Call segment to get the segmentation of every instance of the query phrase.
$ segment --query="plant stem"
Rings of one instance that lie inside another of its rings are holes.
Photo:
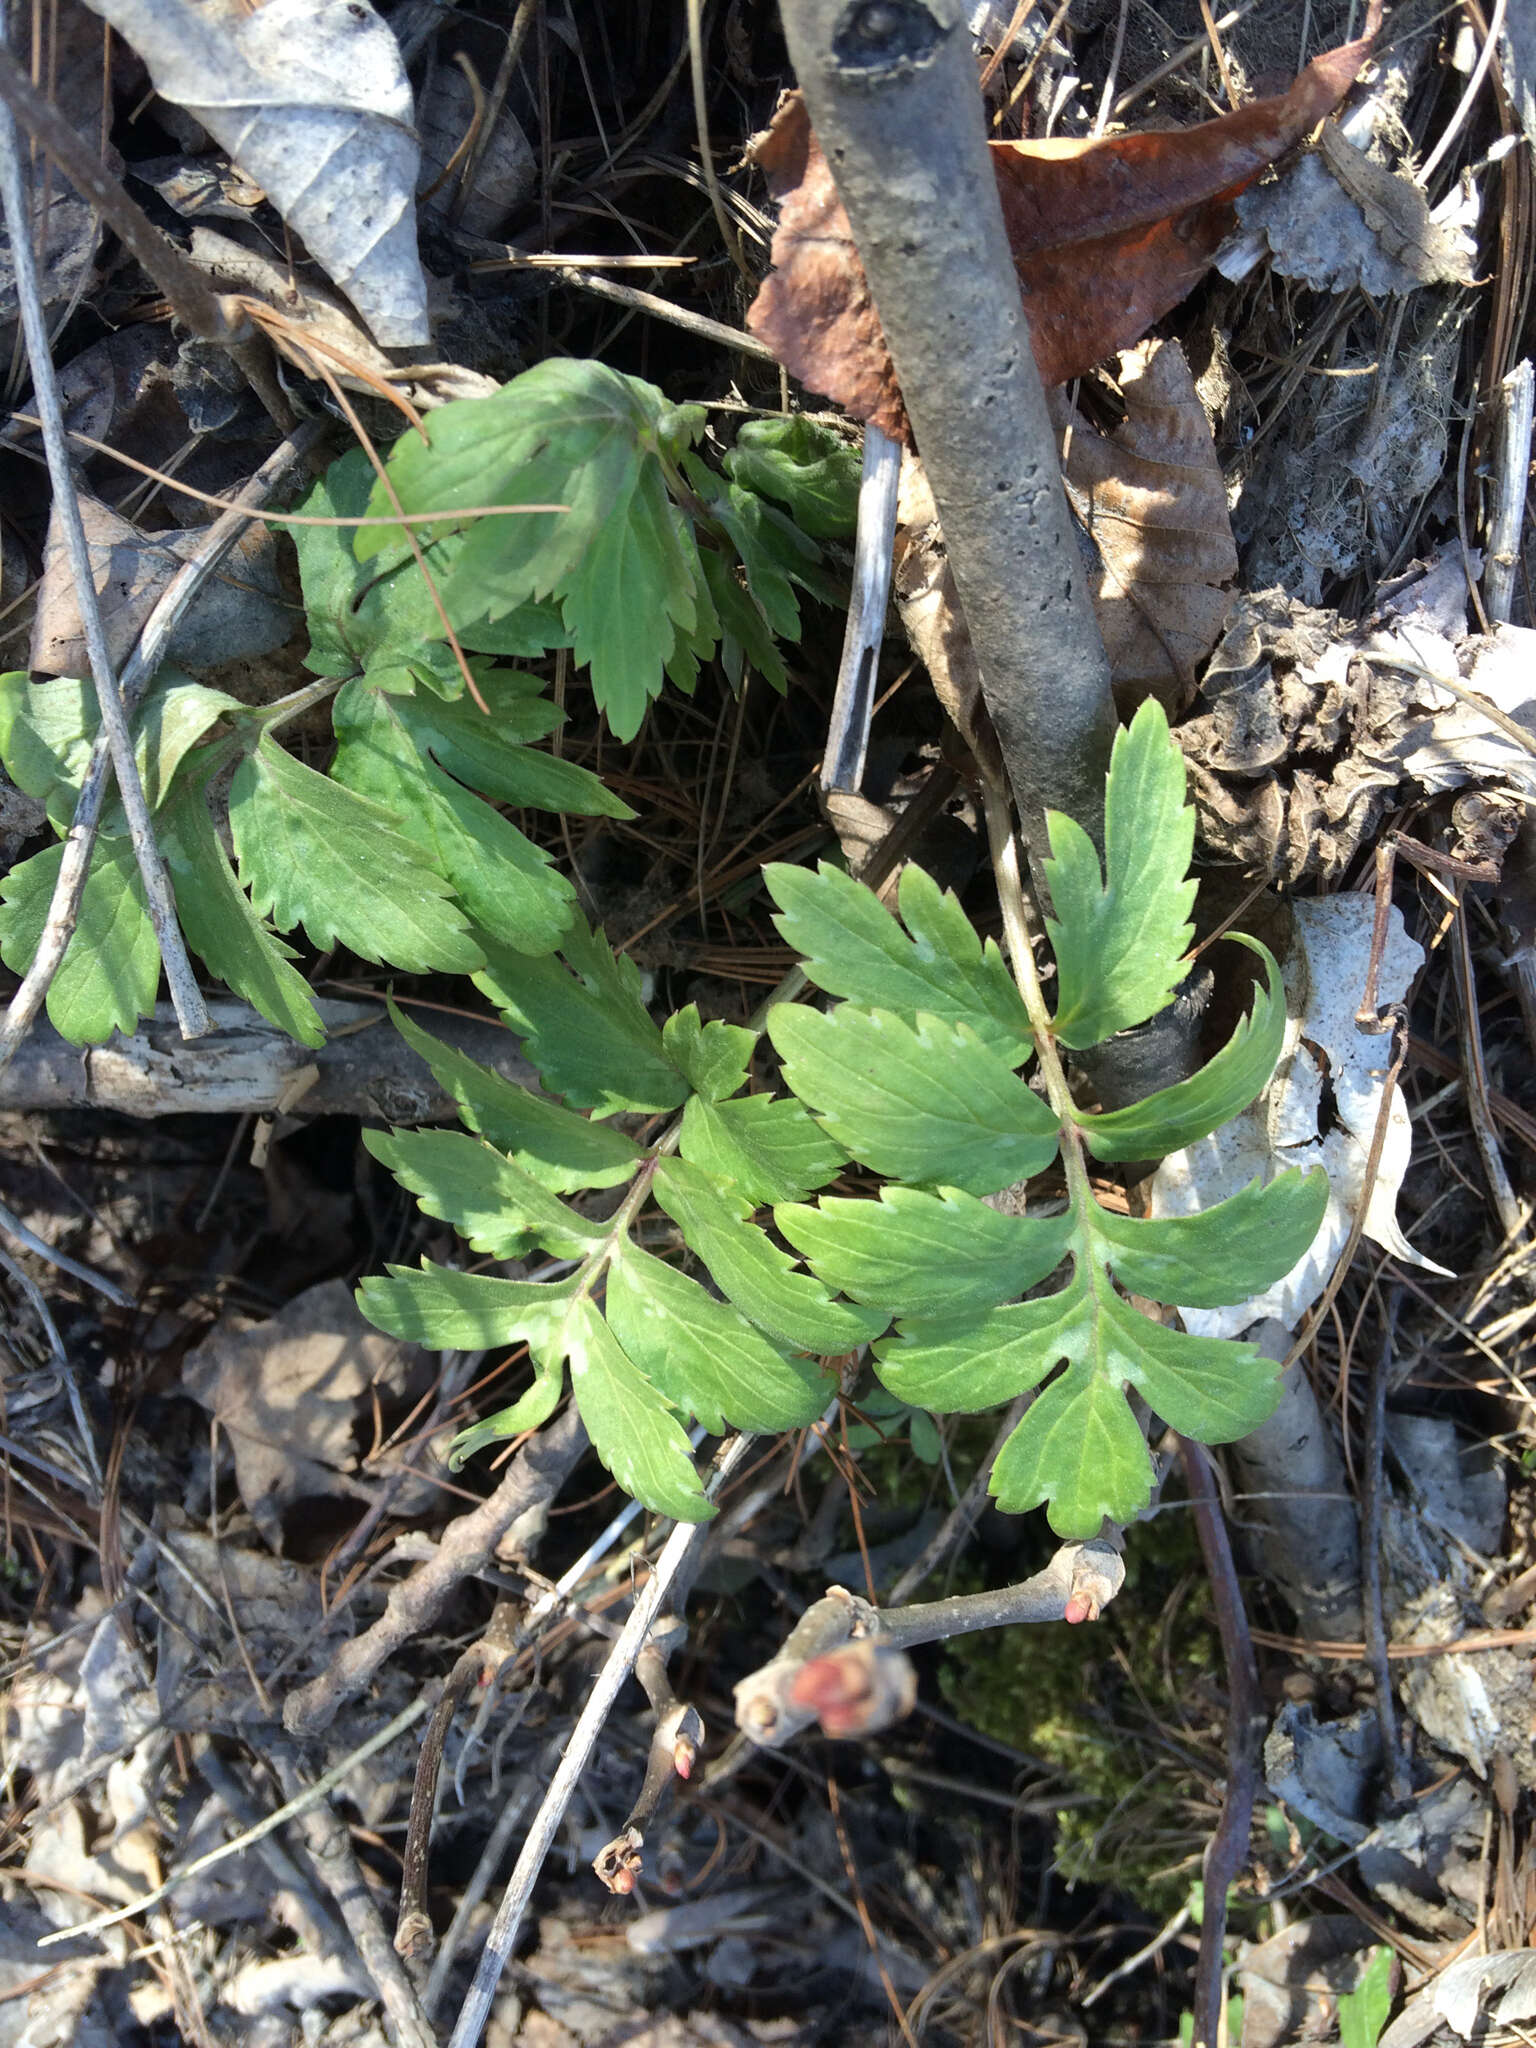
[[[1035,866],[1045,851],[1044,812],[1052,807],[1074,818],[1101,844],[1105,777],[1115,722],[1107,656],[1094,618],[990,159],[965,4],[951,0],[781,0],[781,14],[795,69],[852,229],[928,473],[991,714]]]

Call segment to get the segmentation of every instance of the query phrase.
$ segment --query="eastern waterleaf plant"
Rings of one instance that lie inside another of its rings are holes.
[[[651,1509],[688,1521],[709,1516],[685,1429],[781,1431],[811,1423],[837,1389],[827,1364],[870,1344],[884,1389],[914,1411],[966,1414],[1037,1396],[995,1460],[990,1489],[1004,1510],[1044,1508],[1060,1536],[1083,1538],[1147,1505],[1152,1477],[1143,1412],[1202,1442],[1230,1441],[1257,1426],[1275,1406],[1277,1368],[1250,1344],[1189,1336],[1157,1304],[1209,1307],[1240,1301],[1286,1273],[1315,1237],[1327,1196],[1325,1174],[1286,1171],[1192,1217],[1132,1218],[1097,1200],[1089,1164],[1151,1159],[1204,1138],[1247,1106],[1268,1081],[1281,1051],[1285,1001],[1276,961],[1257,940],[1237,938],[1259,965],[1249,1011],[1224,1047],[1195,1076],[1115,1112],[1079,1109],[1066,1085],[1061,1052],[1080,1051],[1149,1019],[1170,1002],[1188,964],[1193,830],[1182,759],[1154,702],[1117,736],[1106,791],[1105,862],[1072,820],[1050,817],[1055,1008],[1047,1011],[1032,960],[1015,980],[997,949],[919,867],[903,871],[896,914],[838,868],[767,867],[778,927],[830,1004],[780,1001],[765,1025],[787,1093],[750,1092],[756,1034],[682,1009],[658,1027],[645,1007],[638,968],[581,925],[556,956],[532,958],[495,944],[475,980],[522,1038],[548,1093],[539,1097],[479,1067],[397,1014],[396,1022],[458,1104],[466,1130],[376,1133],[368,1144],[430,1215],[453,1224],[482,1258],[560,1263],[557,1277],[518,1280],[426,1262],[364,1281],[358,1300],[379,1327],[430,1347],[487,1350],[525,1343],[532,1380],[517,1401],[459,1436],[457,1457],[544,1422],[569,1386],[599,1456],[622,1486]],[[1015,1214],[986,1200],[1059,1163],[1067,1198]],[[851,1161],[883,1183],[874,1195],[829,1192]],[[643,1144],[614,1121],[624,1111],[667,1122]],[[1044,1094],[1025,1077],[1038,1057]]]
[[[540,678],[506,665],[569,648],[586,667],[597,707],[619,739],[631,738],[666,678],[691,691],[702,663],[717,657],[734,684],[749,666],[781,690],[788,681],[780,641],[799,638],[799,592],[839,597],[817,541],[852,532],[860,468],[857,450],[831,429],[799,418],[746,421],[718,474],[697,455],[706,409],[670,406],[656,387],[598,363],[549,359],[489,396],[446,404],[394,445],[386,491],[361,448],[341,457],[307,496],[295,534],[314,684],[270,705],[251,705],[166,667],[154,680],[135,720],[136,755],[188,945],[217,980],[303,1044],[323,1045],[324,1024],[284,933],[409,972],[467,973],[486,963],[483,932],[524,955],[551,952],[578,924],[572,882],[502,808],[629,820],[636,814],[597,775],[541,746],[564,718]],[[50,1021],[72,1043],[100,1043],[154,1010],[160,954],[120,806],[109,804],[94,850],[73,938],[47,996]],[[60,839],[68,832],[100,720],[90,682],[0,674],[0,762],[18,787],[42,801]],[[31,965],[45,928],[65,849],[58,843],[15,865],[0,882],[0,960],[19,972]],[[280,746],[279,729],[330,698],[335,751],[326,769]],[[391,513],[443,510],[412,547]],[[475,507],[562,504],[564,512],[479,514]]]

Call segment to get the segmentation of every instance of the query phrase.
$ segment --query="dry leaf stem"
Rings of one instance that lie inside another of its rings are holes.
[[[9,102],[0,117],[0,192],[11,248],[20,316],[30,362],[57,519],[62,527],[81,616],[103,735],[109,748],[150,917],[182,1035],[189,1039],[205,1035],[212,1026],[180,931],[169,877],[157,844],[136,761],[128,713],[108,645],[68,451],[60,397],[37,276],[27,192]],[[0,43],[0,88],[16,66]],[[71,915],[60,960],[74,928]]]
[[[130,715],[143,691],[160,666],[172,633],[201,589],[269,497],[282,484],[324,431],[325,422],[306,423],[256,471],[234,505],[210,526],[196,554],[183,565],[157,603],[116,683],[125,717]],[[89,869],[100,819],[110,785],[112,754],[105,729],[98,734],[82,784],[43,934],[33,960],[0,1022],[0,1075],[10,1065],[41,1008],[69,944]],[[83,613],[93,586],[88,578],[80,593]],[[0,115],[0,128],[9,129],[8,118]]]
[[[837,0],[783,0],[782,17],[796,71],[852,227],[930,480],[993,720],[1035,861],[1045,850],[1044,811],[1060,809],[1099,839],[1114,718],[1107,660],[1094,618],[988,151],[965,10],[954,0],[848,9]]]

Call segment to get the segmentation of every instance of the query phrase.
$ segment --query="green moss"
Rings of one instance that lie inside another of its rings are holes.
[[[1095,1625],[1015,1627],[958,1639],[948,1647],[941,1682],[953,1710],[980,1730],[1041,1760],[1061,1776],[1067,1798],[1058,1817],[1057,1868],[1068,1881],[1117,1887],[1160,1916],[1184,1902],[1209,1829],[1208,1778],[1189,1755],[1192,1740],[1208,1736],[1219,1722],[1220,1650],[1191,1516],[1174,1510],[1128,1532],[1125,1587]]]

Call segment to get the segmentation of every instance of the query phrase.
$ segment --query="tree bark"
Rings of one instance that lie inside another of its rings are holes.
[[[851,223],[933,492],[992,717],[1038,879],[1046,808],[1065,811],[1102,844],[1104,786],[1115,723],[1108,664],[1095,620],[988,154],[983,109],[963,0],[780,0],[790,53],[815,127]]]

